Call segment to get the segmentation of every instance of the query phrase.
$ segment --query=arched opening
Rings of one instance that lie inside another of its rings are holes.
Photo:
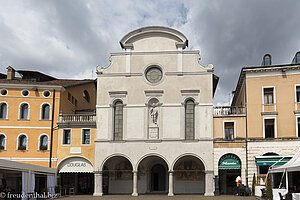
[[[90,96],[87,90],[84,90],[83,94],[83,98],[88,102],[90,102]]]
[[[27,150],[27,136],[23,134],[19,136],[18,139],[18,150]]]
[[[132,192],[132,184],[133,186],[132,180],[133,180],[132,176],[133,168],[131,163],[127,158],[120,156],[115,156],[110,158],[105,162],[102,170],[104,175],[106,176],[102,176],[102,189],[104,194],[131,194]]]
[[[0,119],[7,119],[7,104],[5,102],[1,102],[3,103],[0,103]]]
[[[241,162],[239,157],[233,154],[224,154],[220,159],[218,164],[219,182],[220,194],[233,194],[237,191],[235,191],[236,187],[236,183],[235,181],[238,176],[241,176]]]
[[[94,168],[91,162],[87,159],[83,157],[77,156],[73,156],[68,158],[67,158],[59,163],[58,168],[57,166],[59,180],[58,182],[62,189],[62,195],[82,195],[93,194],[94,190]]]
[[[141,160],[141,161],[138,166],[138,192],[139,194],[152,193],[167,193],[168,189],[168,165],[165,160],[158,156],[148,156]]]
[[[39,146],[39,150],[48,150],[48,136],[47,135],[43,135],[41,136],[40,137]]]
[[[46,103],[42,105],[41,119],[44,120],[49,120],[50,118],[50,105]]]
[[[29,118],[29,105],[27,103],[23,103],[20,107],[20,112],[19,119],[24,120],[28,120]]]
[[[205,169],[204,165],[200,159],[196,157],[191,155],[186,155],[188,156],[184,156],[177,160],[174,166],[174,193],[177,194],[182,194],[193,193],[204,194],[205,190]]]

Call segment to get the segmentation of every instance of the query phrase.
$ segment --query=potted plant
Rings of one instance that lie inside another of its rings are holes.
[[[266,186],[266,195],[267,199],[272,199],[273,198],[272,189],[272,185],[271,176],[269,176],[267,177]]]
[[[18,150],[24,150],[22,151],[26,150],[26,146],[20,146],[19,145]]]
[[[47,146],[40,146],[40,150],[44,151],[47,150]]]
[[[256,177],[254,172],[252,183],[252,195],[255,195],[255,191],[256,181]]]

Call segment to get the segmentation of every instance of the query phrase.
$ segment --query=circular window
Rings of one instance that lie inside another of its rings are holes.
[[[162,70],[157,66],[152,66],[154,67],[150,67],[146,72],[146,79],[151,83],[158,83],[162,78]]]
[[[23,90],[22,93],[23,96],[28,96],[29,95],[29,91],[27,90]]]
[[[50,95],[50,91],[43,91],[43,96],[45,97],[49,97]]]
[[[4,96],[7,95],[7,90],[5,89],[1,89],[0,93],[2,93],[0,94]]]

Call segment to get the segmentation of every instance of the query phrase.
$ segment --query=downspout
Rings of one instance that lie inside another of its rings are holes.
[[[51,118],[52,116],[51,123],[51,134],[50,149],[49,164],[49,168],[51,168],[52,160],[53,139],[53,134],[54,126],[53,128],[54,122],[54,112],[55,108],[54,110],[55,106],[55,89],[53,89],[53,98],[52,109],[52,113]]]
[[[246,184],[247,188],[249,186],[248,183],[248,130],[247,115],[247,92],[246,77],[246,72],[245,75],[245,103],[246,119],[246,168],[245,172],[246,178]]]

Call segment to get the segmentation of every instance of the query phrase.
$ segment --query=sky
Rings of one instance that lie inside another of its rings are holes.
[[[200,64],[205,66],[211,63],[214,67],[214,72],[220,79],[214,100],[214,105],[227,105],[231,98],[231,92],[235,89],[241,68],[245,66],[257,66],[261,64],[263,56],[268,53],[272,55],[272,64],[287,64],[291,62],[296,52],[300,51],[300,0],[294,0],[189,0],[185,1],[173,0],[71,0],[0,0],[0,73],[6,73],[6,67],[11,66],[17,70],[36,70],[60,78],[96,78],[96,65],[108,66],[110,53],[123,51],[119,44],[120,39],[129,32],[138,28],[146,26],[166,26],[179,30],[189,39],[189,46],[187,50],[200,50]]]

